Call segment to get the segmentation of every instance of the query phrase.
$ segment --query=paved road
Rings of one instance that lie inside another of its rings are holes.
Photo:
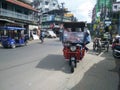
[[[118,77],[117,73],[109,71],[115,67],[115,64],[113,56],[112,58],[111,52],[107,53],[101,53],[100,55],[96,55],[96,53],[92,51],[92,42],[89,46],[90,50],[86,55],[83,60],[79,64],[78,62],[78,66],[73,74],[70,73],[70,69],[68,64],[64,59],[62,53],[62,44],[57,40],[59,39],[47,39],[46,38],[45,43],[41,44],[40,43],[39,41],[32,41],[28,46],[24,47],[20,47],[13,49],[6,49],[0,48],[0,90],[117,90],[118,82]]]

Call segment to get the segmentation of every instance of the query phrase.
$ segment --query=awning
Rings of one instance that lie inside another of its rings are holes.
[[[16,23],[14,21],[6,19],[0,19],[0,21],[8,22],[12,23]]]
[[[6,0],[6,1],[16,5],[18,5],[25,8],[38,12],[38,11],[31,6],[22,2],[15,0]]]
[[[0,29],[7,30],[25,30],[25,28],[20,27],[16,27],[6,26],[2,26],[4,27],[0,27]]]

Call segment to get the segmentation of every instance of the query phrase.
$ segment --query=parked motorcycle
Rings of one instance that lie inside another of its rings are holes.
[[[112,53],[115,59],[116,58],[120,58],[120,36],[118,37],[117,37],[113,40],[112,47],[113,52]]]

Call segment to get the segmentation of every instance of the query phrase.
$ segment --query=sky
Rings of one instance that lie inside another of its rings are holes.
[[[64,7],[67,8],[68,8],[69,12],[70,10],[72,14],[73,12],[74,16],[79,20],[77,21],[87,21],[89,24],[91,22],[92,10],[96,2],[96,0],[58,0],[59,3],[64,3]]]

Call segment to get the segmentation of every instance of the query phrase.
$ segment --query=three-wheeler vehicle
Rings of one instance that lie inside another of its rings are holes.
[[[85,27],[85,22],[67,22],[63,23],[63,30],[64,28],[63,33],[63,42],[62,40],[63,44],[63,54],[66,61],[68,61],[71,68],[70,72],[71,71],[72,74],[74,72],[74,68],[77,67],[77,63],[81,60],[82,60],[85,54],[85,47],[83,43],[84,36],[85,36],[84,32],[80,31],[81,29]]]
[[[109,32],[107,32],[103,34],[103,37],[95,37],[93,43],[93,50],[99,52],[97,53],[101,53],[103,51],[101,50],[106,50],[108,53],[109,49],[110,40],[110,36]]]
[[[1,35],[1,43],[4,48],[15,48],[17,46],[27,45],[27,43],[28,37],[27,39],[28,36],[24,34],[24,32],[25,28],[19,27],[18,27],[4,26],[2,27],[0,27]]]

